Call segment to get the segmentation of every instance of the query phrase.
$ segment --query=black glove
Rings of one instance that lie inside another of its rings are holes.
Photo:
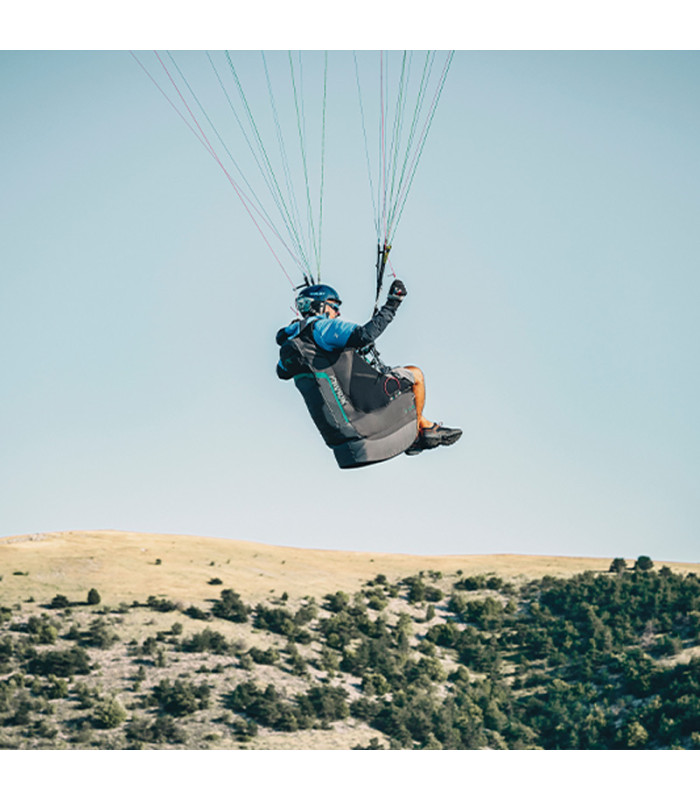
[[[405,284],[399,279],[395,279],[392,283],[390,287],[387,300],[399,303],[407,296],[407,290]]]

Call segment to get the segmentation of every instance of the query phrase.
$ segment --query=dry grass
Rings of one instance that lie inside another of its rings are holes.
[[[142,601],[150,595],[163,595],[176,602],[196,603],[219,596],[219,588],[207,584],[214,577],[244,595],[249,603],[286,592],[293,598],[322,595],[340,590],[353,592],[381,572],[391,581],[428,569],[454,575],[459,569],[466,575],[492,573],[511,580],[535,579],[547,575],[566,577],[588,570],[607,571],[611,558],[591,558],[515,555],[476,555],[426,556],[301,549],[214,538],[111,531],[73,531],[0,538],[0,602],[5,605],[32,597],[41,604],[61,592],[73,600],[84,600],[90,588],[97,587],[105,604],[114,605],[123,602]],[[700,572],[700,565],[665,562],[675,571]]]

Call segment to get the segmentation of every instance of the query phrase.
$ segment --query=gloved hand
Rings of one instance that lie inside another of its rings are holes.
[[[398,304],[404,299],[407,294],[407,290],[405,284],[399,279],[395,279],[392,283],[390,287],[387,299]]]

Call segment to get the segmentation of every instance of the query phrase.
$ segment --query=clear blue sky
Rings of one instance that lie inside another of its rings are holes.
[[[380,345],[390,364],[418,363],[428,376],[427,415],[465,430],[457,446],[348,473],[340,471],[316,432],[295,388],[276,379],[274,332],[291,318],[289,285],[222,173],[126,52],[0,52],[1,138],[0,393],[0,536],[67,529],[116,529],[226,537],[293,546],[420,553],[522,553],[699,560],[700,427],[697,422],[700,328],[700,53],[684,51],[503,51],[457,52],[394,245],[393,264],[410,294]],[[327,163],[323,277],[343,293],[345,317],[364,322],[370,311],[375,240],[357,105],[340,81],[342,54],[331,53]]]

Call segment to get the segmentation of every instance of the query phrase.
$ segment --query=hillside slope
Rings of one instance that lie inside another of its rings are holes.
[[[0,749],[240,749],[444,748],[449,749],[571,749],[700,748],[700,565],[620,562],[612,573],[610,560],[521,556],[412,556],[295,549],[226,540],[109,531],[42,534],[0,539]]]
[[[212,596],[206,582],[214,576],[244,595],[249,602],[261,600],[274,592],[300,597],[338,591],[355,592],[366,581],[383,572],[390,581],[425,570],[457,574],[459,569],[466,575],[492,573],[509,580],[537,579],[544,576],[567,577],[586,571],[607,571],[611,558],[585,558],[518,555],[482,555],[424,556],[291,548],[218,538],[111,531],[71,531],[0,538],[0,602],[7,604],[19,600],[22,594],[33,596],[37,602],[45,602],[59,592],[69,596],[82,595],[94,586],[98,587],[105,603],[112,604],[144,599],[144,594],[165,595],[179,602],[197,602]],[[660,561],[677,570],[700,572],[700,564],[679,564]]]

